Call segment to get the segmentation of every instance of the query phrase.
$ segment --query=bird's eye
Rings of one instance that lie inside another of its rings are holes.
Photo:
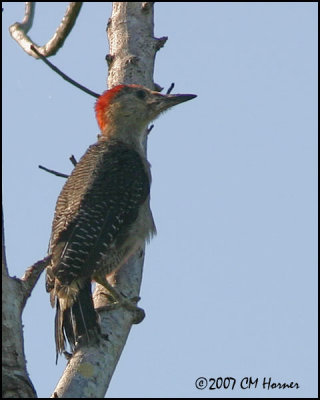
[[[144,99],[146,96],[146,95],[145,91],[141,90],[139,90],[136,92],[136,96],[140,99]]]

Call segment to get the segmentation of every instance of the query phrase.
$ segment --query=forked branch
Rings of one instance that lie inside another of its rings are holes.
[[[35,58],[40,58],[35,52],[30,49],[32,44],[43,56],[48,57],[56,54],[59,49],[63,46],[64,42],[72,29],[78,16],[83,3],[81,2],[70,2],[70,3],[62,20],[53,36],[47,43],[42,46],[38,46],[27,34],[30,29],[31,29],[33,22],[35,10],[35,2],[25,2],[25,14],[21,23],[17,22],[10,26],[9,30],[12,37],[21,46],[24,51]]]

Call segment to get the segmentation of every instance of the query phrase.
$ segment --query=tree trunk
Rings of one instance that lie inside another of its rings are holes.
[[[119,84],[140,84],[155,90],[153,79],[154,60],[156,53],[163,45],[166,38],[157,39],[153,37],[154,26],[153,19],[153,3],[131,2],[114,2],[112,15],[108,22],[107,30],[110,44],[110,53],[106,58],[109,66],[108,83],[109,88]],[[132,324],[136,322],[135,317],[131,312],[122,308],[117,308],[106,311],[100,312],[102,334],[108,339],[89,347],[82,347],[71,358],[63,375],[54,391],[54,396],[63,397],[104,397],[130,331]],[[129,299],[139,297],[144,258],[144,248],[138,251],[118,272],[109,278],[110,283],[114,286]],[[95,307],[104,307],[108,305],[105,287],[97,285],[94,295]]]

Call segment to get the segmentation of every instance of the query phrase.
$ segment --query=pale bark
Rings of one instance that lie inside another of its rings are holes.
[[[12,37],[21,47],[26,53],[38,59],[38,55],[30,48],[32,44],[43,56],[48,57],[56,54],[63,45],[74,25],[78,16],[83,2],[70,2],[70,3],[62,20],[53,36],[47,43],[42,46],[37,45],[27,34],[32,27],[35,10],[35,2],[25,2],[25,15],[21,23],[16,22],[15,24],[11,25],[9,30]]]
[[[2,335],[3,339],[2,346],[2,398],[32,398],[37,397],[36,392],[26,370],[26,361],[24,351],[22,320],[21,316],[27,300],[31,293],[43,270],[48,264],[50,257],[47,257],[26,270],[24,276],[20,279],[16,277],[9,277],[5,254],[4,231],[2,233]]]
[[[119,84],[140,84],[153,89],[157,87],[153,81],[154,62],[157,51],[164,45],[166,38],[154,39],[153,3],[131,2],[114,2],[112,15],[109,20],[107,29],[110,46],[110,53],[106,58],[109,66],[108,83],[109,88]],[[102,335],[102,339],[97,344],[79,349],[69,361],[66,370],[54,391],[53,397],[104,397],[133,323],[140,322],[143,313],[130,312],[125,307],[112,307],[107,310],[100,312]],[[139,298],[144,258],[144,248],[141,248],[117,273],[109,278],[109,282],[128,299]],[[98,284],[94,294],[94,302],[96,308],[108,306],[107,290]]]
[[[109,65],[108,80],[108,87],[110,88],[118,84],[140,84],[154,90],[155,88],[153,80],[154,64],[156,52],[162,47],[167,39],[166,37],[158,39],[153,37],[154,31],[153,6],[153,2],[113,2],[112,18],[108,21],[108,33],[110,48],[110,54],[106,57]]]
[[[95,308],[110,306],[107,311],[100,311],[102,336],[98,343],[82,347],[76,351],[70,359],[63,375],[57,385],[52,397],[69,397],[73,398],[104,397],[131,328],[132,324],[140,322],[144,314],[108,304],[105,289],[98,284],[94,296]],[[140,84],[156,90],[160,87],[153,82],[154,61],[156,53],[165,44],[166,37],[158,39],[153,36],[154,25],[153,20],[153,2],[114,2],[112,16],[109,20],[107,29],[110,46],[110,53],[106,58],[109,67],[108,76],[108,87],[110,88],[118,84],[128,84],[133,83]],[[14,296],[19,304],[4,300],[4,312],[14,317],[15,325],[11,324],[10,329],[5,317],[3,328],[8,338],[18,336],[12,352],[9,342],[4,344],[5,349],[11,352],[13,357],[20,357],[15,361],[21,371],[21,378],[25,383],[26,389],[22,392],[7,393],[7,397],[35,397],[36,393],[27,375],[23,347],[21,315],[27,295],[19,300],[19,293],[23,292],[22,287],[28,286],[28,297],[32,289],[32,285],[24,281],[35,283],[37,279],[33,278],[41,265],[42,270],[49,259],[46,259],[36,265],[20,280],[8,276],[6,267],[2,270],[8,282],[5,289],[9,292],[8,299]],[[128,299],[139,299],[145,249],[141,248],[116,274],[110,277],[110,283]],[[16,23],[11,28],[11,33],[25,51],[34,56],[35,52],[29,53],[30,44],[34,44],[26,34],[32,25],[33,13],[33,8],[26,9],[25,18],[21,24]],[[63,43],[67,35],[59,42],[48,42],[45,46],[37,47],[41,54],[47,55],[54,54]],[[69,21],[69,33],[73,24]],[[6,376],[10,385],[10,378]],[[12,306],[16,311],[11,311]]]

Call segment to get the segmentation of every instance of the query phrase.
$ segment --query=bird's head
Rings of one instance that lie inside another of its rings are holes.
[[[101,131],[101,135],[111,139],[115,134],[136,135],[143,135],[148,124],[155,119],[164,111],[173,106],[192,99],[197,95],[187,94],[178,94],[174,95],[170,94],[164,95],[139,85],[131,85],[118,85],[103,93],[97,100],[95,107],[97,121]]]

